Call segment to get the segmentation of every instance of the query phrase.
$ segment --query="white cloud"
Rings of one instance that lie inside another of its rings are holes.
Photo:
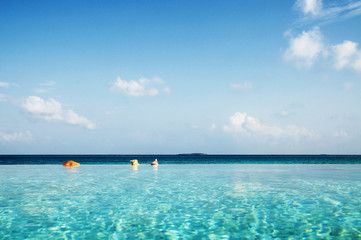
[[[7,102],[9,98],[9,96],[4,94],[1,94],[0,92],[0,102]]]
[[[284,110],[285,111],[281,111],[280,114],[281,116],[285,117],[289,115],[289,113],[288,112]]]
[[[334,137],[339,138],[344,138],[348,137],[348,133],[347,132],[343,130],[340,130],[333,133]]]
[[[30,131],[26,131],[25,133],[21,132],[7,133],[0,130],[0,141],[7,142],[30,142],[33,140],[32,135]]]
[[[288,49],[284,52],[284,58],[286,61],[294,63],[298,67],[311,67],[316,61],[320,59],[320,56],[323,56],[322,60],[333,59],[333,68],[337,70],[350,69],[356,71],[361,72],[361,51],[358,47],[358,43],[346,40],[339,44],[334,45],[326,44],[323,36],[319,28],[316,27],[311,30],[307,32],[304,32],[295,38],[290,37],[290,45]],[[287,32],[287,36],[290,36],[289,32]]]
[[[167,86],[165,88],[164,86],[164,91],[166,94],[170,94],[171,92],[170,88]]]
[[[358,44],[354,42],[345,40],[343,43],[332,46],[332,51],[334,59],[334,65],[335,69],[339,70],[343,69],[348,68],[352,69],[356,71],[361,71],[361,50],[358,49]]]
[[[319,14],[319,18],[320,18],[326,21],[333,22],[339,20],[347,19],[353,17],[357,16],[361,14],[361,1],[338,1],[337,4],[339,5],[334,5],[331,7],[323,9],[323,11]]]
[[[308,14],[317,15],[321,13],[322,9],[322,0],[299,0],[296,2],[296,6],[305,14]]]
[[[284,58],[286,61],[293,62],[299,67],[311,67],[320,55],[326,53],[325,48],[323,42],[323,37],[321,32],[318,27],[314,27],[313,29],[307,32],[305,31],[296,38],[291,38],[289,44],[290,44],[289,48],[285,51]]]
[[[8,88],[9,87],[9,83],[5,82],[1,82],[0,80],[0,87],[4,88]]]
[[[312,67],[322,54],[325,59],[333,59],[333,67],[337,70],[349,69],[361,72],[361,51],[358,47],[358,43],[346,40],[339,44],[334,45],[330,44],[327,44],[319,28],[315,26],[312,30],[303,32],[295,38],[292,38],[290,29],[284,34],[286,37],[290,37],[289,47],[284,54],[284,58],[286,61],[294,63],[298,67]],[[324,6],[322,0],[297,0],[295,6],[305,14],[304,18],[300,20],[308,24],[312,22],[319,24],[330,23],[346,19],[357,16],[361,14],[361,0],[342,0],[328,3]]]
[[[262,137],[267,136],[275,138],[291,138],[297,141],[301,137],[311,137],[311,138],[315,136],[314,132],[306,129],[305,128],[292,125],[288,126],[285,128],[281,128],[273,126],[269,126],[264,124],[258,119],[248,115],[247,113],[236,112],[235,114],[230,117],[230,124],[223,127],[224,131],[236,134],[253,137]]]
[[[35,89],[35,92],[38,93],[44,93],[49,92],[55,88],[53,88],[56,84],[56,82],[54,81],[45,81],[41,83],[38,84],[43,87],[41,88],[39,88]]]
[[[277,117],[284,118],[289,116],[291,114],[286,110],[282,110],[282,111],[275,114]]]
[[[170,88],[166,86],[165,87],[165,83],[162,79],[158,78],[148,79],[144,78],[140,78],[138,81],[134,80],[127,81],[123,80],[119,77],[118,77],[116,81],[112,83],[112,86],[110,87],[110,91],[115,92],[121,92],[128,96],[136,97],[155,96],[162,92],[170,94]]]
[[[361,53],[359,50],[356,58],[353,64],[352,63],[352,68],[357,71],[361,71]]]
[[[199,129],[201,127],[197,126],[199,125],[193,124],[191,126],[192,129]]]
[[[77,114],[73,111],[69,109],[68,110],[64,110],[61,105],[62,104],[51,98],[46,101],[39,97],[35,96],[29,96],[23,104],[22,107],[27,116],[29,116],[33,118],[42,119],[49,121],[57,121],[64,122],[69,124],[82,126],[91,129],[95,129],[95,124],[90,121],[84,117]]]
[[[40,84],[40,85],[49,87],[57,85],[56,84],[56,82],[54,81],[45,81],[41,83]]]
[[[45,93],[49,92],[49,89],[43,89],[40,88],[33,90],[37,93]]]
[[[351,82],[346,82],[343,84],[343,88],[346,89],[351,89],[353,87],[353,83]]]
[[[252,83],[248,82],[245,82],[241,83],[234,83],[230,85],[232,89],[237,90],[244,90],[251,89],[253,87]]]
[[[249,134],[258,133],[264,135],[269,135],[278,136],[282,133],[281,129],[275,127],[271,127],[264,125],[257,119],[253,117],[249,116],[245,113],[238,112],[231,116],[230,119],[230,125],[224,127],[224,130],[228,131],[237,132],[243,134]]]
[[[357,44],[353,42],[349,41],[345,41],[341,44],[340,44],[333,46],[333,50],[335,59],[335,68],[337,69],[341,69],[350,64],[351,59],[357,52]]]
[[[361,1],[349,0],[342,0],[330,2],[326,2],[326,5],[323,4],[322,0],[297,0],[295,5],[297,9],[304,13],[305,17],[301,20],[307,23],[311,20],[311,21],[315,21],[321,23],[330,23],[350,18],[357,16],[361,14]]]

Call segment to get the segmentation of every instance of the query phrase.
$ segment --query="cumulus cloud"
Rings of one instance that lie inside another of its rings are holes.
[[[165,83],[162,79],[158,78],[149,79],[143,78],[138,79],[140,80],[132,80],[128,81],[124,80],[119,77],[118,77],[116,81],[112,83],[112,86],[110,87],[110,91],[115,92],[120,92],[128,96],[136,97],[155,96],[156,96],[162,92],[169,94],[170,93],[170,89],[169,87],[165,85]]]
[[[1,82],[0,80],[0,87],[4,88],[8,88],[9,87],[9,83],[5,82]]]
[[[232,133],[241,135],[254,137],[255,136],[267,136],[275,138],[291,138],[297,141],[301,137],[314,137],[315,135],[313,131],[310,131],[302,127],[292,125],[285,127],[287,128],[282,128],[274,126],[269,126],[264,124],[258,119],[248,115],[247,113],[236,112],[234,115],[230,116],[230,121],[229,125],[224,125],[224,131]]]
[[[317,15],[321,13],[322,9],[322,0],[297,0],[296,5],[301,11],[305,14]]]
[[[318,27],[314,27],[311,31],[303,31],[300,35],[295,38],[291,38],[289,43],[289,47],[284,54],[284,58],[286,61],[293,62],[299,67],[311,67],[321,54],[325,53],[325,48],[324,46],[322,33]]]
[[[361,72],[361,51],[358,46],[358,43],[352,41],[346,40],[339,44],[331,45],[333,44],[326,44],[323,36],[319,28],[316,27],[307,32],[303,32],[295,38],[290,37],[289,47],[284,54],[284,59],[289,62],[294,63],[298,67],[311,67],[316,61],[320,60],[320,56],[322,56],[322,60],[331,60],[333,68],[337,70],[350,69],[356,71]],[[326,61],[328,65],[330,61]]]
[[[361,50],[358,49],[358,44],[354,42],[345,40],[343,43],[332,46],[332,51],[334,59],[334,65],[335,69],[339,70],[347,68],[352,69],[356,71],[361,71]]]
[[[346,40],[339,44],[332,45],[327,43],[320,30],[319,27],[315,27],[309,31],[304,31],[296,37],[291,36],[291,30],[288,30],[285,34],[285,36],[289,37],[289,46],[283,56],[285,61],[293,63],[298,67],[311,67],[323,56],[322,60],[328,60],[325,62],[327,66],[331,62],[333,63],[333,67],[337,70],[349,69],[361,72],[361,51],[358,47],[358,43]],[[313,23],[318,25],[342,20],[361,15],[361,0],[341,0],[324,5],[322,0],[296,0],[295,6],[305,15],[300,21],[308,24]]]
[[[76,125],[85,127],[89,129],[94,129],[96,125],[86,118],[77,114],[73,111],[69,109],[63,109],[62,104],[51,98],[46,101],[40,97],[34,96],[29,96],[23,104],[22,107],[27,116],[38,119],[43,119],[49,121],[58,121],[67,123],[72,125]]]
[[[17,132],[9,133],[5,132],[0,129],[0,141],[5,142],[31,142],[33,139],[32,135],[30,131],[26,131],[25,133],[21,132]]]
[[[237,90],[245,90],[252,89],[253,86],[252,83],[248,82],[245,82],[241,83],[233,83],[230,85],[232,89]]]

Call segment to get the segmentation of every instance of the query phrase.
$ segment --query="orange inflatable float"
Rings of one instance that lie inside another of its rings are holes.
[[[69,161],[65,162],[61,165],[69,167],[77,166],[81,165],[77,162],[73,161]]]

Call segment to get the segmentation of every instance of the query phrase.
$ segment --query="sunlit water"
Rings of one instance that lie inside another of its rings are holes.
[[[191,165],[171,164],[155,168],[148,165],[140,165],[136,170],[127,165],[82,165],[73,169],[56,165],[0,165],[0,239],[248,239],[286,239],[328,239],[361,238],[361,165],[313,165],[213,164]]]

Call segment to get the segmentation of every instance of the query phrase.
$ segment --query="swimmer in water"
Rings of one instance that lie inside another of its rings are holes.
[[[151,164],[153,166],[157,166],[158,164],[158,162],[156,158]]]

